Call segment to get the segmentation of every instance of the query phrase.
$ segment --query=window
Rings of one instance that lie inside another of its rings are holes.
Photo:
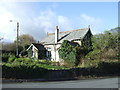
[[[51,58],[51,48],[49,47],[47,47],[46,56],[47,58]]]
[[[48,58],[51,57],[51,51],[46,51],[46,55]]]

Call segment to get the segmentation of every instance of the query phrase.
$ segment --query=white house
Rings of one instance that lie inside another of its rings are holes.
[[[27,52],[28,50],[28,57],[33,58],[45,59],[45,58],[46,54],[45,56],[46,52],[46,49],[43,47],[45,46],[39,43],[33,43],[28,47]]]
[[[53,61],[57,61],[56,62],[60,61],[58,50],[60,47],[63,41],[66,40],[76,42],[81,46],[84,45],[89,47],[91,44],[91,38],[92,34],[90,28],[91,27],[87,28],[74,30],[69,31],[59,32],[58,26],[56,26],[56,28],[55,33],[47,33],[47,36],[41,41],[41,45],[42,43],[46,49],[46,55],[47,59],[49,59]]]

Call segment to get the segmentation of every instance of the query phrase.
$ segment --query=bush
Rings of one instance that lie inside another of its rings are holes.
[[[2,54],[2,62],[7,62],[9,57],[9,55],[7,54]]]
[[[44,63],[44,64],[39,61],[41,60],[35,60],[35,62],[34,64],[34,60],[32,60],[28,58],[16,58],[12,63],[6,62],[8,63],[2,63],[2,74],[3,78],[22,78],[20,79],[24,78],[22,79],[26,78],[25,79],[29,78],[33,79],[31,78],[43,78],[49,69],[50,70],[54,70],[69,69],[67,68],[61,67],[49,65]]]
[[[120,71],[119,72],[120,64],[119,62],[101,62],[98,64],[98,68],[102,71],[100,72],[103,72],[103,74],[118,74]]]
[[[28,64],[33,62],[33,60],[29,58],[17,58],[13,61],[16,62]]]
[[[17,58],[13,55],[10,55],[9,60],[8,58],[8,62],[12,62],[11,63]]]
[[[4,64],[2,67],[2,74],[3,78],[18,78],[22,79],[26,78],[24,79],[33,78],[40,78],[44,76],[44,75],[47,71],[47,69],[39,67],[35,65],[25,65],[11,66]]]
[[[48,65],[52,64],[52,61],[48,60],[38,60],[43,64],[48,64]]]
[[[59,53],[60,58],[64,60],[65,60],[65,62],[69,63],[71,66],[72,67],[76,66],[80,63],[82,58],[88,53],[88,49],[85,47],[80,47],[79,44],[65,40],[64,40],[61,46],[58,51]]]

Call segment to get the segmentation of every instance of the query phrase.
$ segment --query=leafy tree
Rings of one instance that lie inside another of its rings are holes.
[[[90,59],[111,59],[116,58],[116,57],[118,53],[118,49],[120,44],[119,41],[120,34],[118,33],[119,27],[112,29],[108,31],[106,31],[102,34],[98,34],[93,36],[92,41],[93,51],[90,52],[86,57]]]
[[[19,49],[19,54],[22,53],[22,55],[26,54],[25,50],[27,49],[30,44],[36,42],[34,38],[31,36],[27,34],[22,34],[24,35],[19,36],[18,49],[19,47],[18,51]],[[12,52],[15,54],[16,52],[16,40],[12,43],[8,43],[4,44],[2,50]],[[22,51],[22,52],[21,53],[21,51]]]
[[[84,47],[80,47],[79,44],[65,40],[64,40],[61,46],[61,48],[60,46],[58,53],[59,51],[60,58],[61,58],[65,61],[71,66],[74,67],[72,66],[77,66],[80,62],[81,58],[83,58],[86,54],[88,52],[86,48]]]
[[[21,35],[17,38],[19,38],[19,45],[23,47],[25,49],[27,48],[25,47],[31,44],[31,43],[35,43],[36,41],[35,40],[31,35],[27,34],[22,34],[24,35]],[[15,41],[16,43],[16,40]]]
[[[3,49],[3,53],[10,53],[15,54],[16,52],[16,43],[5,43],[7,44],[3,44],[2,51]],[[18,48],[20,49],[18,49],[20,53],[23,49],[22,46],[19,45]]]
[[[16,49],[16,44],[14,43],[6,43],[5,45],[4,43],[2,49],[8,51],[14,51],[15,53]]]

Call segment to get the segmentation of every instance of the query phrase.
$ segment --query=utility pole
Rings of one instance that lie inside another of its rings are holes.
[[[19,37],[18,39],[19,35],[19,22],[11,20],[9,21],[12,22],[17,22],[17,34],[16,47],[16,57],[19,57],[19,53],[18,44]]]
[[[18,39],[19,35],[19,22],[17,22],[17,36],[16,49],[16,56],[19,57],[18,46],[18,41],[19,37]]]

